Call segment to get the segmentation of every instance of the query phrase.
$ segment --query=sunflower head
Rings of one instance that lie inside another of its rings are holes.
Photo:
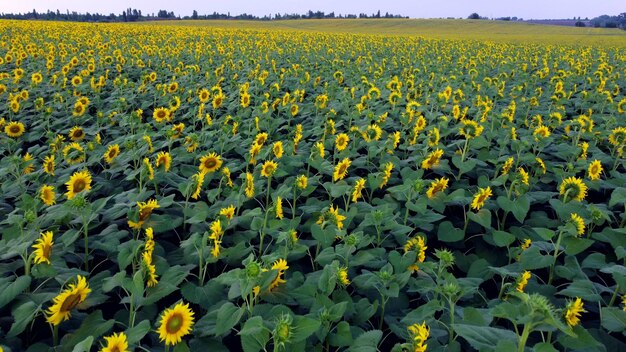
[[[342,133],[338,135],[337,136],[335,140],[335,147],[338,151],[342,151],[345,150],[348,145],[349,140],[349,136],[347,134],[343,133]]]
[[[49,185],[43,185],[40,190],[39,194],[41,199],[45,205],[50,206],[55,204],[56,202],[55,200],[56,196],[54,187]]]
[[[115,145],[110,145],[107,150],[104,154],[104,159],[107,164],[112,164],[114,159],[120,154],[120,149],[118,144],[113,144]]]
[[[200,164],[199,168],[201,172],[211,173],[217,171],[222,165],[223,161],[221,160],[221,156],[217,155],[217,154],[213,152],[204,156],[200,159]]]
[[[104,352],[128,352],[128,343],[127,338],[124,332],[119,333],[115,333],[112,335],[104,338],[106,342],[106,346],[105,346],[99,351]]]
[[[24,124],[20,122],[11,121],[5,126],[4,130],[7,135],[8,136],[12,138],[17,138],[24,134],[25,130]]]
[[[601,174],[603,170],[601,162],[598,160],[593,160],[595,161],[591,162],[588,168],[588,175],[589,179],[593,181],[595,180],[599,180]]]
[[[191,332],[194,321],[194,312],[190,309],[188,304],[183,304],[182,302],[177,304],[172,308],[167,309],[162,313],[158,330],[160,340],[165,342],[166,345],[175,345],[181,341],[183,336],[187,335]]]
[[[581,299],[577,297],[574,301],[569,302],[566,307],[564,317],[567,324],[572,327],[577,326],[580,322],[580,317],[581,313],[586,312],[583,307],[583,303]]]
[[[72,199],[79,193],[90,190],[91,188],[92,177],[88,170],[73,173],[69,180],[66,184],[67,188],[67,192],[66,195],[68,199]]]
[[[351,164],[351,162],[349,158],[345,158],[339,162],[335,167],[333,174],[333,181],[336,181],[341,180],[346,177],[348,169]]]
[[[564,195],[564,201],[570,200],[574,200],[581,201],[585,199],[587,192],[587,187],[583,181],[579,178],[575,177],[568,177],[562,181],[559,191],[560,191],[560,195]]]
[[[40,238],[36,240],[35,244],[31,247],[35,249],[34,254],[35,255],[34,262],[38,264],[44,263],[51,264],[50,258],[51,256],[53,241],[53,234],[50,230],[46,232],[42,232]]]
[[[70,285],[62,292],[53,299],[53,304],[46,312],[46,318],[49,323],[54,325],[58,325],[63,321],[68,320],[71,316],[71,310],[77,307],[80,303],[84,302],[87,296],[91,291],[84,276],[78,275],[76,283]]]
[[[262,166],[261,175],[268,178],[272,176],[278,168],[278,164],[272,160],[267,160]]]

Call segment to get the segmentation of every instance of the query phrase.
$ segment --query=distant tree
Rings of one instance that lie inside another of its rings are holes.
[[[473,13],[468,16],[468,19],[472,19],[474,20],[481,19],[480,15],[477,13]]]
[[[575,22],[575,26],[578,27],[586,27],[586,24],[582,21],[579,20]]]
[[[197,20],[198,18],[198,12],[195,10],[193,10],[192,19]]]

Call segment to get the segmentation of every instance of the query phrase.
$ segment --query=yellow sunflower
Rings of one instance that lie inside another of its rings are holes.
[[[53,304],[46,312],[46,318],[47,322],[54,325],[58,325],[63,321],[68,320],[71,316],[71,310],[78,306],[80,303],[84,302],[87,296],[91,291],[84,276],[77,275],[77,283],[71,284],[62,292],[53,299]]]
[[[160,108],[155,109],[153,113],[153,117],[156,122],[161,123],[170,119],[170,114],[171,114],[169,109],[162,107],[158,107]]]
[[[339,208],[331,205],[328,211],[322,213],[320,217],[316,223],[324,227],[328,222],[336,225],[338,229],[343,229],[343,222],[347,217],[339,214]]]
[[[379,187],[381,189],[387,184],[391,176],[391,172],[394,166],[392,162],[388,162],[390,163],[385,164],[383,172],[383,179]]]
[[[87,109],[86,105],[84,105],[79,101],[77,101],[74,106],[74,108],[72,114],[75,117],[79,117],[84,115]]]
[[[580,236],[584,234],[585,230],[585,226],[584,219],[576,213],[572,213],[571,216],[571,220],[577,230],[577,235]]]
[[[128,347],[127,337],[126,337],[125,333],[121,332],[122,333],[115,333],[112,335],[104,338],[106,342],[106,346],[103,346],[98,352],[129,352]]]
[[[522,184],[527,185],[529,185],[529,175],[527,171],[524,168],[520,167],[518,169],[519,176],[522,183]]]
[[[165,172],[167,172],[170,170],[172,158],[170,153],[168,152],[159,152],[156,159],[155,163],[157,168],[163,165],[164,167]]]
[[[528,271],[524,271],[520,277],[516,280],[516,290],[519,292],[524,292],[525,287],[528,283],[528,281],[531,277],[531,273]]]
[[[5,126],[4,130],[7,135],[8,136],[12,138],[17,138],[24,134],[25,130],[25,127],[23,123],[19,122],[11,121]]]
[[[247,198],[251,198],[254,197],[255,188],[254,187],[254,177],[252,173],[247,172],[246,175],[246,180],[245,193]]]
[[[275,212],[276,218],[280,219],[282,220],[284,216],[283,211],[282,202],[282,198],[279,196],[278,196],[275,203]]]
[[[190,309],[188,304],[183,304],[182,302],[175,305],[174,308],[167,309],[162,313],[158,330],[160,341],[165,341],[165,345],[174,345],[181,342],[183,336],[187,335],[191,332],[194,321],[194,312]]]
[[[425,244],[425,238],[422,236],[418,236],[408,240],[405,244],[403,248],[405,253],[413,250],[417,252],[416,262],[408,267],[411,272],[415,272],[419,270],[418,264],[424,262],[426,257],[425,258],[426,249],[428,248]]]
[[[131,228],[140,229],[144,222],[149,218],[152,213],[154,209],[161,208],[156,199],[152,199],[145,202],[136,202],[139,209],[139,217],[138,222],[128,221],[128,224]]]
[[[352,202],[356,202],[359,200],[358,199],[362,198],[362,192],[365,187],[365,184],[366,180],[362,178],[360,178],[356,181],[352,195]]]
[[[49,185],[43,185],[40,190],[39,195],[44,204],[48,206],[54,205],[56,202],[55,200],[56,196],[54,187]]]
[[[335,139],[335,148],[339,151],[341,151],[345,150],[348,145],[349,140],[350,140],[348,135],[344,133],[340,133]]]
[[[438,193],[444,191],[448,186],[449,179],[444,177],[442,177],[432,182],[426,194],[429,199],[431,199],[435,197]]]
[[[270,284],[269,289],[271,290],[279,285],[279,284],[286,283],[286,281],[283,276],[285,272],[289,267],[287,264],[287,261],[282,258],[274,262],[271,268],[273,270],[277,270],[278,272],[277,276],[274,279]]]
[[[427,157],[427,158],[422,161],[421,166],[423,169],[427,170],[439,165],[441,157],[443,156],[443,150],[439,149],[436,149],[436,150],[430,153]]]
[[[204,88],[199,93],[199,98],[200,102],[205,103],[207,103],[210,97],[210,93],[208,89]]]
[[[565,314],[565,319],[567,324],[572,327],[577,326],[580,322],[580,317],[581,313],[586,312],[583,307],[583,303],[581,298],[576,297],[575,301],[570,301],[566,307]]]
[[[210,173],[217,171],[221,166],[223,162],[220,156],[213,152],[204,156],[200,159],[200,163],[199,170],[203,172]]]
[[[306,189],[308,184],[308,180],[307,176],[303,175],[299,175],[296,179],[296,187],[302,190]]]
[[[349,158],[345,158],[342,160],[335,166],[333,174],[333,181],[335,181],[342,180],[347,174],[348,167],[352,164]]]
[[[84,170],[86,171],[74,172],[71,177],[69,181],[66,183],[67,191],[66,195],[69,200],[73,199],[77,194],[81,192],[90,190],[91,186],[92,178],[88,170]]]
[[[611,133],[608,138],[610,144],[614,146],[618,146],[626,144],[626,127],[618,127],[614,129],[613,129]]]
[[[114,159],[120,154],[120,149],[118,144],[113,144],[115,145],[110,145],[107,150],[104,154],[103,157],[106,163],[108,164],[112,164]]]
[[[480,210],[484,205],[486,200],[488,200],[492,195],[492,191],[490,187],[489,186],[485,188],[479,188],[479,190],[474,196],[473,200],[471,204],[471,208],[475,210]]]
[[[266,141],[267,141],[268,137],[268,133],[262,132],[264,133],[258,133],[255,138],[255,143],[260,146],[263,146]]]
[[[575,177],[568,177],[562,181],[559,189],[560,195],[564,196],[566,202],[569,199],[580,201],[584,200],[586,196],[587,192],[587,187],[583,181],[579,178]]]
[[[218,109],[222,104],[225,98],[225,96],[221,93],[214,96],[212,101],[212,105],[214,109]]]
[[[513,165],[514,161],[514,159],[513,157],[509,157],[505,162],[502,168],[502,175],[507,175]]]
[[[54,154],[47,156],[44,158],[43,165],[44,172],[52,176],[54,176],[55,166],[55,155]]]
[[[77,142],[73,142],[65,146],[62,151],[65,161],[70,165],[79,163],[85,160],[84,148]]]
[[[72,141],[77,142],[85,138],[85,134],[82,128],[78,126],[75,126],[69,131],[68,136]]]
[[[283,155],[284,152],[283,147],[283,143],[280,141],[278,141],[273,144],[272,151],[274,155],[277,159],[280,159]]]
[[[535,138],[537,140],[549,137],[551,134],[549,129],[545,126],[539,126],[533,131],[533,135]]]
[[[35,241],[35,244],[31,247],[35,249],[34,254],[35,255],[34,262],[35,264],[39,264],[44,263],[51,264],[50,260],[53,242],[53,234],[51,231],[41,232],[41,237]]]
[[[588,168],[588,176],[591,181],[598,180],[600,179],[600,174],[601,174],[603,170],[601,162],[598,160],[593,160],[595,161],[591,162]]]
[[[475,121],[463,119],[461,122],[462,125],[460,129],[459,134],[463,136],[467,139],[475,138],[481,135],[484,129],[484,127]]]
[[[344,286],[348,286],[350,283],[350,279],[349,281],[347,267],[342,267],[338,269],[337,276],[339,283]]]
[[[262,166],[261,175],[268,178],[272,176],[278,168],[278,164],[271,160],[267,160]]]
[[[235,209],[234,205],[230,205],[230,206],[221,209],[219,213],[219,215],[225,216],[227,219],[232,220],[234,217],[235,213]]]

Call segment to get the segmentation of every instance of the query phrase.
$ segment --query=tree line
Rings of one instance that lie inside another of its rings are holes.
[[[177,19],[208,20],[222,19],[237,20],[277,20],[300,19],[354,18],[409,18],[405,16],[387,13],[381,14],[380,10],[376,13],[371,14],[361,13],[357,15],[355,14],[336,15],[334,12],[326,13],[322,11],[309,11],[304,14],[281,14],[279,13],[266,15],[261,17],[245,13],[236,15],[226,14],[214,12],[210,14],[199,15],[197,10],[194,10],[191,16],[184,16],[176,15],[173,11],[159,10],[157,13],[145,14],[140,10],[131,8],[127,8],[121,14],[109,13],[111,14],[91,13],[79,13],[75,11],[60,12],[58,9],[55,11],[48,10],[40,13],[34,9],[30,12],[13,14],[14,13],[0,13],[0,19],[41,20],[67,21],[86,22],[132,22],[152,20]]]

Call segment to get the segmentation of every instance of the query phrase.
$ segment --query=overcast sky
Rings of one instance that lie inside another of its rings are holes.
[[[245,13],[260,16],[279,13],[306,13],[308,10],[330,12],[337,14],[357,14],[362,12],[370,14],[380,10],[382,14],[386,12],[417,18],[465,17],[474,12],[486,17],[516,16],[526,19],[536,19],[584,17],[592,18],[603,14],[616,15],[626,11],[626,0],[524,0],[520,1],[504,0],[397,0],[393,1],[355,0],[323,0],[311,1],[289,0],[208,0],[203,1],[179,0],[56,0],[0,0],[0,12],[7,13],[29,12],[35,9],[39,12],[58,9],[62,12],[71,11],[108,14],[112,12],[118,14],[128,7],[139,9],[144,14],[157,13],[161,8],[182,16],[191,15],[194,8],[201,15],[216,12],[234,15]]]

